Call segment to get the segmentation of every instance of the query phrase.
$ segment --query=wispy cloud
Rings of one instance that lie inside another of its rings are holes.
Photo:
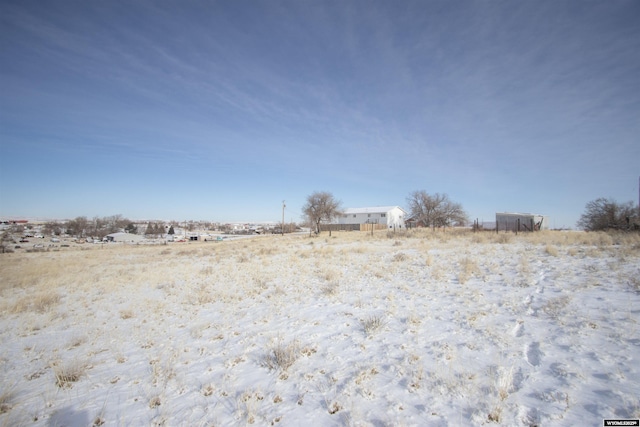
[[[368,183],[377,188],[402,188],[400,193],[427,186],[465,193],[470,182],[483,184],[483,191],[518,175],[518,184],[528,190],[537,185],[541,175],[553,176],[569,189],[575,177],[567,178],[567,169],[587,180],[604,180],[607,173],[631,173],[633,156],[638,157],[640,86],[640,31],[631,17],[639,6],[629,1],[603,4],[575,2],[475,2],[460,4],[416,1],[397,5],[384,2],[343,3],[257,2],[250,8],[234,3],[211,3],[178,7],[158,2],[29,5],[5,2],[1,7],[2,52],[2,104],[12,106],[2,119],[6,139],[44,149],[46,139],[58,150],[96,150],[114,157],[128,152],[158,162],[218,162],[248,173],[276,176],[313,176],[314,184],[324,179],[357,189]],[[264,159],[283,159],[283,166],[274,170]],[[312,158],[313,172],[305,163]]]

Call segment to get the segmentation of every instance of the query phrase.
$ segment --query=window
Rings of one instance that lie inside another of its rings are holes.
[[[356,218],[356,214],[353,214],[353,218]]]
[[[386,214],[385,213],[381,213],[380,215],[382,218],[386,217]]]
[[[371,214],[366,215],[369,217],[371,217]]]

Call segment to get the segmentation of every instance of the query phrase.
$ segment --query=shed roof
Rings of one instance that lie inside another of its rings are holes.
[[[344,214],[350,214],[371,213],[386,213],[393,209],[398,208],[402,210],[402,211],[406,213],[401,207],[397,206],[379,206],[375,207],[369,207],[353,208],[349,208],[345,209]]]
[[[115,232],[117,233],[112,233],[106,236],[107,237],[111,237],[113,240],[118,241],[138,241],[143,240],[146,238],[143,236],[139,235],[130,233],[120,232]]]
[[[501,215],[520,216],[546,216],[542,214],[531,213],[527,213],[507,212],[496,212],[496,215]]]

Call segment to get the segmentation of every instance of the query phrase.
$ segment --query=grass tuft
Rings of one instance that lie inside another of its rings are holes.
[[[498,396],[502,402],[509,396],[513,385],[513,380],[514,368],[512,367],[510,368],[501,370],[501,371],[495,385]]]
[[[461,268],[458,277],[459,283],[463,284],[471,277],[480,274],[480,269],[476,261],[468,257],[466,257],[461,260],[460,267]]]
[[[376,316],[371,316],[361,321],[364,331],[367,336],[371,336],[382,328],[384,325],[383,318],[382,320],[381,316],[375,315]]]
[[[51,366],[53,370],[55,378],[55,384],[60,388],[71,388],[73,383],[78,382],[85,374],[87,367],[86,365],[76,360],[75,360],[65,364],[59,361],[53,362]]]
[[[269,349],[265,358],[265,363],[269,369],[283,371],[287,371],[296,361],[300,355],[299,343],[295,340],[287,344],[279,342]]]
[[[548,244],[545,249],[545,252],[550,255],[556,257],[559,255],[558,248],[555,246]]]
[[[392,259],[393,262],[402,262],[407,260],[408,258],[408,257],[405,253],[401,252],[399,252],[394,255]]]
[[[41,291],[29,296],[19,299],[14,305],[11,311],[17,314],[32,311],[30,312],[45,313],[52,309],[61,299],[60,295],[55,292],[49,291]]]
[[[124,320],[134,318],[135,316],[135,312],[131,309],[120,310],[120,318]]]
[[[5,385],[3,385],[3,389],[0,393],[0,414],[8,412],[12,407],[12,403],[15,395],[14,391],[12,387],[5,389]]]

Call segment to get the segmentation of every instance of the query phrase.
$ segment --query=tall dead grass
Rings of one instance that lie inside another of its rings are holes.
[[[413,253],[423,254],[423,266],[436,281],[453,272],[442,266],[436,254],[440,248],[471,247],[470,254],[458,268],[460,284],[479,274],[477,260],[480,253],[491,256],[491,250],[479,247],[494,244],[512,244],[521,243],[542,248],[550,255],[634,257],[640,255],[640,233],[597,233],[547,231],[531,233],[475,233],[469,230],[449,230],[414,229],[389,234],[386,230],[376,231],[373,236],[364,232],[334,232],[331,238],[321,239],[304,236],[268,236],[241,241],[178,243],[168,246],[106,246],[102,249],[35,253],[17,252],[0,256],[0,310],[11,313],[48,312],[58,305],[69,287],[91,290],[95,294],[124,290],[130,286],[147,286],[176,294],[190,295],[190,303],[203,304],[218,301],[222,286],[228,289],[239,289],[246,295],[257,297],[267,290],[275,275],[299,273],[300,277],[312,277],[311,270],[326,284],[325,293],[331,295],[341,283],[341,271],[345,271],[367,259],[363,273],[383,278],[417,259]],[[191,283],[179,292],[167,284]],[[221,300],[227,300],[229,296],[223,292]],[[287,266],[275,269],[271,264]]]
[[[32,312],[43,313],[50,311],[60,302],[61,296],[54,290],[46,291],[48,290],[44,290],[31,295],[25,296],[17,300],[13,305],[9,307],[9,312],[16,314],[17,313],[22,313],[32,311]]]
[[[12,408],[16,395],[14,386],[10,386],[6,384],[3,384],[0,389],[0,414],[8,412]]]
[[[460,269],[458,275],[458,280],[460,284],[466,283],[471,277],[476,276],[480,274],[480,269],[476,261],[472,257],[467,256],[462,259],[460,263]]]
[[[66,362],[60,361],[56,361],[50,364],[53,371],[56,385],[60,388],[71,388],[75,382],[77,382],[85,375],[87,368],[87,364],[76,359]]]
[[[273,344],[268,349],[264,360],[267,367],[273,370],[287,371],[297,360],[301,355],[299,343],[295,340],[286,344],[278,340],[279,341]]]

